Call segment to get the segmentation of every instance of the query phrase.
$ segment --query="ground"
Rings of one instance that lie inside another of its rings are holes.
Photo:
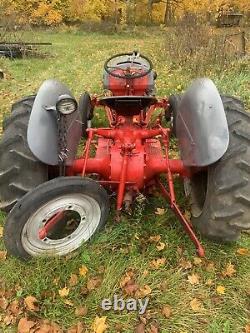
[[[84,325],[86,332],[97,332],[92,325],[96,318],[106,317],[107,332],[133,332],[137,326],[137,332],[144,332],[138,323],[146,323],[147,332],[182,333],[232,333],[249,332],[249,316],[250,242],[249,235],[244,234],[238,243],[230,245],[219,245],[202,239],[206,252],[206,258],[201,260],[196,257],[194,247],[164,201],[156,196],[147,200],[145,209],[141,211],[139,206],[133,218],[123,217],[122,222],[118,224],[113,222],[112,213],[106,228],[89,243],[82,247],[77,256],[60,259],[41,259],[26,263],[11,257],[5,258],[4,252],[0,252],[0,332],[17,332],[16,326],[20,318],[27,316],[34,322],[45,319],[58,323],[60,327],[66,329],[80,322]],[[6,79],[0,82],[1,100],[1,117],[9,113],[11,103],[24,96],[35,93],[44,79],[56,78],[66,83],[77,97],[86,90],[97,94],[101,93],[102,67],[105,59],[112,54],[124,51],[138,49],[153,59],[158,75],[158,94],[164,96],[185,89],[194,76],[192,69],[179,66],[172,66],[172,61],[168,57],[164,31],[157,33],[153,30],[109,35],[98,33],[77,32],[73,30],[69,31],[29,32],[25,34],[27,40],[35,39],[54,43],[45,50],[49,54],[44,58],[34,58],[12,61],[0,58],[0,68],[6,72]],[[223,69],[213,68],[199,75],[209,75],[216,83],[221,92],[241,97],[245,103],[247,110],[250,106],[250,76],[247,59],[242,59]],[[140,295],[150,297],[147,312],[140,319],[137,312],[103,311],[100,306],[102,298],[113,298],[114,294],[127,296],[135,291]],[[188,205],[183,197],[181,184],[177,182],[178,194],[182,208],[188,215]],[[103,115],[99,113],[95,124],[103,124]],[[39,304],[34,305],[28,296],[34,296]],[[0,220],[3,226],[5,216],[1,214]],[[1,241],[0,250],[4,251],[4,246]]]

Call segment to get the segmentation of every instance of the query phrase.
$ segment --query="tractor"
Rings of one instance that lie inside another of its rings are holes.
[[[0,144],[0,209],[8,213],[4,227],[4,240],[8,253],[25,260],[38,256],[63,256],[78,249],[103,227],[109,215],[111,195],[116,194],[116,219],[122,223],[119,218],[123,210],[132,209],[136,198],[140,195],[146,195],[157,190],[166,200],[195,246],[199,256],[205,256],[204,249],[195,232],[219,242],[231,242],[237,240],[242,232],[250,228],[250,116],[239,99],[228,96],[221,96],[213,82],[207,78],[195,79],[183,94],[172,95],[168,98],[157,98],[155,84],[157,77],[150,59],[135,51],[112,56],[104,64],[103,84],[105,92],[101,98],[84,92],[77,101],[66,86],[54,79],[46,80],[41,86],[35,96],[28,96],[13,104],[11,114],[3,123],[4,129]],[[183,180],[183,192],[190,198],[192,218],[190,222],[177,203],[174,182],[177,176]],[[100,128],[92,127],[92,120],[96,114],[96,108],[104,111],[107,117],[108,127]],[[170,158],[172,140],[177,141],[179,158]]]

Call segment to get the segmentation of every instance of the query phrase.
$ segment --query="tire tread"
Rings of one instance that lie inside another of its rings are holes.
[[[10,115],[3,122],[3,134],[0,143],[0,152],[1,156],[0,163],[0,209],[6,212],[9,212],[16,202],[26,193],[40,184],[48,180],[48,173],[47,166],[36,159],[30,150],[27,141],[27,130],[29,118],[32,108],[34,102],[35,96],[28,96],[13,104],[11,109],[12,111]]]
[[[202,211],[200,215],[193,216],[192,221],[204,236],[222,242],[228,242],[237,240],[240,236],[241,231],[250,229],[250,143],[250,115],[244,111],[244,105],[239,99],[229,96],[222,96],[222,99],[229,127],[230,137],[228,150],[222,158],[213,165],[208,167],[208,188],[205,203]]]

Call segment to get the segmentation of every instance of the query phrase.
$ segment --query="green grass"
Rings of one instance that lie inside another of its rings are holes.
[[[149,323],[156,319],[163,333],[236,333],[243,332],[249,318],[249,302],[250,257],[236,254],[237,248],[250,248],[249,236],[245,234],[237,244],[229,245],[218,245],[203,239],[203,244],[206,249],[206,257],[199,266],[194,264],[189,270],[183,269],[180,264],[181,259],[193,261],[195,249],[169,208],[164,216],[155,215],[156,207],[166,208],[166,203],[161,199],[156,197],[147,201],[144,216],[129,219],[124,216],[121,224],[114,223],[111,217],[105,229],[95,237],[91,243],[84,245],[75,257],[66,259],[40,259],[25,263],[11,257],[0,263],[0,292],[5,289],[10,291],[9,300],[19,299],[20,305],[28,294],[34,296],[39,300],[40,310],[37,314],[38,318],[46,318],[54,321],[66,328],[81,320],[86,324],[87,332],[93,332],[90,328],[96,315],[107,316],[108,332],[118,332],[117,324],[121,324],[123,332],[133,332],[138,320],[138,313],[118,312],[110,311],[106,313],[101,310],[100,303],[103,298],[111,297],[116,293],[121,295],[120,280],[127,269],[134,269],[137,283],[141,286],[149,285],[152,290],[148,309]],[[157,34],[148,30],[138,34],[106,35],[98,33],[68,32],[36,32],[36,39],[52,42],[54,45],[45,49],[50,55],[44,59],[35,58],[12,61],[0,58],[0,66],[7,74],[7,79],[0,82],[1,104],[1,116],[8,114],[12,103],[23,96],[35,93],[44,79],[56,78],[66,83],[77,97],[85,90],[98,94],[102,92],[101,80],[104,60],[110,55],[124,51],[138,49],[153,59],[158,75],[157,86],[159,95],[164,96],[185,89],[193,76],[192,71],[182,67],[172,68],[171,61],[165,54],[166,45],[163,32]],[[250,109],[250,76],[246,60],[241,60],[219,73],[215,70],[210,72],[210,76],[217,84],[221,92],[240,96]],[[79,278],[78,284],[70,289],[68,298],[74,306],[67,306],[58,294],[58,290],[66,286],[72,273],[78,274],[78,270],[84,263],[89,269],[88,277],[101,276],[103,280],[99,287],[85,295],[83,289],[86,285],[86,278]],[[158,252],[154,243],[148,242],[151,235],[161,235],[161,241],[168,244],[162,252]],[[167,260],[165,266],[157,270],[150,269],[150,260],[164,256]],[[235,265],[236,273],[233,277],[223,278],[221,272],[229,262]],[[83,318],[77,318],[74,313],[75,307],[86,304],[89,313]],[[200,299],[204,309],[195,313],[190,306],[190,301],[194,298]],[[16,332],[15,326],[8,327],[3,325],[4,311],[0,312],[0,332]],[[200,277],[200,283],[196,285],[188,284],[187,275],[197,273]],[[172,315],[167,320],[161,313],[162,306],[168,304],[172,309]],[[225,295],[218,295],[215,288],[222,284],[225,288]],[[208,262],[214,262],[216,268],[212,271],[207,271]],[[184,209],[186,204],[179,189],[178,193]],[[34,37],[30,32],[25,35],[30,39]],[[0,220],[3,224],[5,215],[1,214]],[[213,281],[211,285],[206,284],[209,278]],[[102,113],[99,122],[104,122]],[[2,241],[0,247],[4,249]],[[149,274],[143,274],[147,270]]]

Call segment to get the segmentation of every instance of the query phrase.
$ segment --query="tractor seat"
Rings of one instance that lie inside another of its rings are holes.
[[[141,111],[149,107],[157,102],[157,98],[150,96],[112,96],[110,97],[105,97],[100,99],[99,101],[100,105],[109,107],[111,109],[115,111],[119,114],[128,115],[135,115],[139,113]]]

